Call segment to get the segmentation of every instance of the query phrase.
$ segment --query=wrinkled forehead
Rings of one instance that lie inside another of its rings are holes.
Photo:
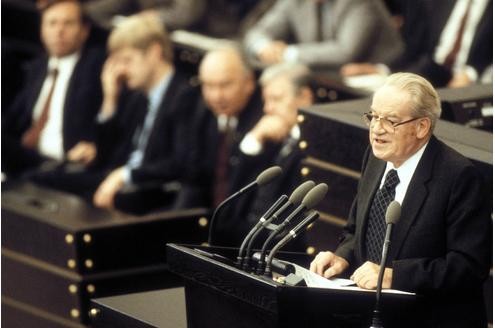
[[[370,109],[373,112],[379,115],[386,116],[404,116],[409,114],[411,110],[411,101],[410,96],[407,92],[396,87],[391,85],[383,86],[376,91],[373,97],[372,102]]]

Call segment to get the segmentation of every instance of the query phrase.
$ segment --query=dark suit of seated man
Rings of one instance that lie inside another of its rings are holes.
[[[378,274],[385,229],[384,210],[393,199],[401,204],[402,210],[400,218],[394,229],[383,278],[383,287],[415,292],[424,296],[422,300],[424,307],[414,326],[429,327],[487,327],[486,315],[483,303],[482,284],[489,274],[492,245],[492,222],[490,216],[490,204],[481,175],[470,161],[434,137],[433,130],[441,112],[440,101],[437,93],[429,82],[420,76],[410,73],[396,73],[388,77],[384,85],[375,92],[370,111],[363,116],[369,127],[370,148],[365,154],[357,194],[352,206],[342,241],[335,252],[320,252],[311,264],[311,270],[327,278],[346,273],[362,288],[373,289],[377,288]],[[403,327],[413,324],[403,322],[397,325]]]
[[[95,137],[95,117],[101,104],[102,95],[99,77],[104,59],[104,53],[95,49],[87,49],[84,45],[87,39],[90,27],[78,2],[71,0],[52,0],[41,6],[41,40],[47,54],[28,64],[24,86],[11,105],[5,112],[2,118],[2,171],[10,178],[15,178],[28,171],[36,169],[44,164],[63,161],[71,149],[82,140],[92,142]]]
[[[196,102],[195,90],[190,87],[187,79],[174,69],[172,62],[172,51],[170,42],[165,31],[158,21],[145,16],[131,16],[112,31],[108,41],[110,55],[105,64],[102,76],[104,99],[98,118],[100,125],[97,145],[91,144],[80,144],[71,154],[71,160],[90,164],[83,172],[75,173],[65,173],[57,178],[44,176],[35,178],[37,181],[58,188],[79,193],[90,198],[95,206],[105,208],[115,208],[137,214],[141,214],[157,208],[169,206],[173,200],[174,193],[167,193],[162,185],[176,180],[185,172],[182,168],[188,148],[188,134],[187,127],[188,111],[193,109]],[[123,90],[123,81],[129,90]]]

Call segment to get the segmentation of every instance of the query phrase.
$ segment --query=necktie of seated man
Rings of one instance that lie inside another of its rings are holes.
[[[229,183],[228,175],[229,167],[230,147],[232,142],[232,134],[233,132],[229,125],[228,120],[227,122],[225,131],[220,132],[219,136],[217,152],[217,160],[215,170],[215,181],[213,195],[214,206],[218,206],[228,195]]]
[[[372,262],[379,264],[381,259],[382,247],[386,228],[385,215],[388,205],[394,200],[396,187],[400,181],[396,170],[390,170],[387,174],[384,184],[376,193],[373,200],[369,213],[368,225],[366,231],[366,243],[367,259]]]
[[[57,81],[58,73],[58,69],[55,68],[49,72],[49,76],[51,75],[52,79],[52,83],[50,87],[49,91],[40,116],[37,120],[33,120],[31,127],[23,134],[22,139],[22,145],[28,148],[32,149],[36,149],[38,145],[41,133],[45,126],[48,120],[51,103],[52,98],[55,87]]]
[[[464,32],[469,15],[472,3],[472,0],[469,0],[464,14],[461,20],[452,49],[451,50],[446,57],[444,61],[444,66],[449,69],[453,67],[461,47],[463,36],[464,36]]]

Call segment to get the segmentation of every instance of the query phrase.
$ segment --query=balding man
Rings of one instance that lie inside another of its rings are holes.
[[[238,50],[231,48],[227,48],[208,52],[200,64],[199,72],[203,101],[194,119],[194,130],[197,134],[196,139],[197,150],[192,157],[192,161],[194,168],[197,173],[192,184],[198,188],[204,205],[216,206],[228,196],[248,182],[264,168],[261,162],[252,163],[244,169],[246,163],[241,162],[239,144],[247,132],[251,130],[261,116],[263,107],[260,92],[256,85],[254,74],[246,63]],[[219,226],[221,231],[228,231],[229,220],[225,219]],[[221,238],[225,243],[229,243],[228,234]],[[228,209],[222,213],[229,213]],[[221,236],[220,230],[217,235]],[[243,198],[241,202],[247,200]]]

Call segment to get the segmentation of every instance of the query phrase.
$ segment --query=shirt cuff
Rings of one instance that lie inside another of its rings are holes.
[[[107,113],[99,112],[97,116],[97,123],[101,124],[105,123],[111,119],[114,115],[112,114],[105,114]]]
[[[247,133],[243,139],[240,144],[240,150],[245,154],[251,156],[255,156],[260,154],[263,148],[262,144],[256,139],[252,133]]]
[[[387,65],[380,63],[374,65],[376,66],[376,67],[379,73],[379,74],[387,76],[391,74],[390,68]]]
[[[123,171],[123,175],[122,175],[125,185],[130,185],[132,184],[131,169],[129,166],[124,166]]]
[[[463,70],[470,80],[471,82],[475,82],[478,81],[479,74],[478,73],[474,67],[470,66],[465,66],[464,65]]]
[[[284,52],[283,58],[285,62],[297,62],[299,59],[299,51],[297,47],[298,46],[290,45],[289,47],[288,45]]]
[[[262,50],[265,47],[271,42],[271,40],[266,38],[261,38],[252,43],[252,44],[250,48],[253,54],[258,55]]]

